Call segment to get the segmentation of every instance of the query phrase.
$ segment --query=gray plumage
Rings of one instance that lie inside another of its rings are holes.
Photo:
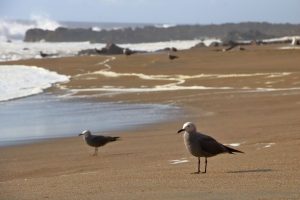
[[[198,171],[195,173],[200,173],[200,157],[205,157],[205,169],[204,173],[206,173],[207,163],[207,158],[210,157],[215,156],[222,153],[228,153],[232,154],[235,152],[240,153],[244,153],[240,151],[226,146],[220,143],[213,138],[207,135],[197,132],[196,127],[193,123],[189,122],[188,122],[183,125],[183,128],[178,131],[178,133],[184,131],[184,132],[183,136],[185,145],[187,149],[193,156],[198,157]]]
[[[90,146],[95,147],[95,151],[93,155],[97,155],[98,149],[98,147],[103,146],[108,143],[111,142],[115,141],[119,139],[119,137],[104,136],[100,135],[92,135],[90,131],[88,130],[86,130],[79,134],[79,136],[83,135],[84,137],[85,142]]]

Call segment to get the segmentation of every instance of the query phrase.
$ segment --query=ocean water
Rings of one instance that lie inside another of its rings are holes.
[[[167,24],[160,24],[138,23],[125,23],[103,22],[87,22],[65,21],[56,21],[51,19],[47,16],[43,15],[31,15],[29,20],[16,20],[12,19],[0,18],[0,41],[15,40],[23,40],[25,34],[28,29],[37,28],[48,30],[54,30],[59,27],[76,28],[83,28],[88,29],[90,28],[95,31],[106,30],[113,30],[126,28],[130,27],[132,28],[143,27],[153,25],[159,27],[163,27],[168,28],[166,27],[174,26],[174,24],[171,25]]]
[[[59,42],[55,43],[45,42],[34,42],[36,43],[28,42],[16,41],[10,42],[6,42],[0,41],[0,61],[6,61],[26,59],[32,59],[30,58],[41,59],[40,52],[41,51],[45,53],[56,54],[58,55],[54,57],[60,57],[73,56],[77,55],[80,50],[89,49],[101,49],[107,45],[103,43],[77,42]],[[193,40],[169,41],[147,43],[125,44],[116,44],[124,48],[129,48],[133,50],[146,51],[152,52],[163,49],[169,47],[174,47],[180,50],[188,49],[203,41],[199,39]],[[211,39],[204,41],[208,44],[216,39]]]
[[[8,100],[22,97],[40,93],[44,90],[52,86],[53,84],[58,83],[70,81],[69,80],[70,77],[63,75],[58,74],[54,72],[41,68],[33,66],[15,65],[0,65],[0,102]]]
[[[171,105],[146,104],[105,103],[90,101],[86,99],[63,98],[65,96],[56,96],[50,93],[42,93],[48,88],[55,84],[68,81],[69,77],[37,67],[31,66],[24,66],[0,65],[0,119],[1,123],[0,146],[31,142],[43,139],[60,137],[75,136],[87,128],[93,132],[120,131],[126,131],[146,124],[150,124],[170,120],[175,117],[181,112],[179,108]],[[27,43],[22,41],[27,30],[31,28],[40,28],[54,31],[57,27],[62,26],[73,28],[86,28],[87,24],[66,23],[56,22],[52,20],[38,16],[33,16],[31,21],[24,21],[0,19],[0,61],[6,61],[35,58],[36,59],[41,59],[40,52],[59,54],[56,57],[72,56],[77,55],[78,51],[85,49],[102,48],[106,45],[101,43],[95,44],[88,42],[52,43],[45,42]],[[191,40],[189,41],[165,41],[153,43],[129,44],[119,44],[120,46],[136,50],[150,51],[154,51],[168,47],[174,47],[178,49],[188,49],[203,40]],[[91,24],[87,25],[96,31],[104,29],[112,29],[128,27],[141,27],[141,24]],[[157,25],[155,26],[168,27],[173,25]]]
[[[124,130],[129,130],[143,125],[166,121],[172,119],[180,112],[178,107],[169,105],[151,104],[143,104],[105,103],[86,100],[89,98],[81,98],[71,97],[64,93],[60,96],[54,95],[50,93],[45,93],[44,90],[55,84],[68,81],[70,77],[41,68],[33,66],[15,65],[0,65],[0,120],[1,124],[0,141],[0,146],[31,142],[42,139],[72,136],[76,136],[81,132],[86,129],[96,132]]]
[[[131,129],[139,127],[143,125],[166,121],[170,120],[177,116],[181,112],[179,108],[171,105],[149,104],[104,103],[80,99],[64,98],[56,96],[50,93],[45,93],[9,101],[0,102],[0,119],[1,123],[0,142],[0,146],[31,142],[43,139],[61,137],[76,136],[84,130],[88,129],[94,132],[102,132],[103,135],[107,131],[116,131],[127,132]]]
[[[55,54],[59,57],[72,56],[77,55],[80,50],[97,48],[98,49],[102,48],[107,44],[101,43],[79,42],[65,42],[51,43],[42,41],[33,43],[27,42],[23,42],[24,37],[27,30],[33,28],[38,28],[48,30],[54,30],[59,27],[78,28],[91,28],[95,31],[115,29],[120,29],[129,27],[134,28],[152,25],[158,27],[163,27],[168,28],[177,24],[146,24],[124,23],[110,23],[80,22],[57,22],[43,16],[32,16],[30,21],[0,19],[0,61],[6,61],[35,58],[41,58],[40,51],[46,53]],[[133,50],[148,51],[155,51],[169,47],[174,47],[181,50],[190,48],[203,41],[207,46],[212,42],[221,40],[215,39],[204,39],[206,40],[194,39],[196,40],[169,41],[165,41],[150,43],[128,44],[116,44],[124,48],[129,48]]]

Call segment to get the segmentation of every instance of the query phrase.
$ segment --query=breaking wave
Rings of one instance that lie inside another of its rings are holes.
[[[49,71],[45,69],[37,67],[32,66],[16,65],[0,65],[0,102],[31,95],[36,94],[43,92],[43,90],[52,86],[52,84],[69,81],[69,77],[64,75],[57,74],[56,72]]]
[[[0,19],[0,41],[15,40],[23,40],[24,37],[27,30],[30,29],[34,28],[38,28],[46,30],[54,30],[60,26],[62,26],[57,22],[52,20],[47,17],[43,16],[36,15],[32,15],[29,21],[17,20],[4,19]]]

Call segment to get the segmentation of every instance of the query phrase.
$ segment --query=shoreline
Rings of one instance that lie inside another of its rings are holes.
[[[182,113],[179,107],[167,104],[141,104],[114,102],[107,102],[95,101],[91,99],[74,97],[65,97],[65,94],[59,95],[47,92],[21,99],[13,100],[10,102],[3,102],[2,107],[2,112],[6,114],[5,118],[0,118],[5,125],[1,128],[4,133],[13,133],[17,131],[18,135],[13,135],[5,134],[0,136],[0,147],[16,146],[22,144],[29,144],[46,141],[49,139],[57,139],[76,136],[86,128],[94,132],[105,134],[112,132],[130,131],[148,125],[159,123],[161,120],[166,123],[175,118],[174,114]],[[17,112],[17,110],[23,111],[16,118],[11,114]],[[143,116],[139,117],[134,116],[140,112],[144,112]],[[25,120],[27,121],[26,125],[22,122]],[[52,121],[49,125],[45,122]],[[127,119],[121,119],[122,115]],[[132,116],[128,120],[126,116]],[[113,121],[106,118],[114,118]],[[101,121],[100,125],[96,120],[97,120]]]
[[[267,73],[259,76],[244,76],[213,78],[198,78],[186,79],[182,86],[207,86],[211,87],[230,86],[237,88],[249,87],[248,92],[235,89],[230,93],[217,90],[190,90],[144,93],[123,93],[115,95],[101,92],[80,92],[77,96],[89,96],[95,101],[118,101],[136,103],[166,103],[178,105],[184,110],[184,114],[171,121],[142,127],[132,131],[126,131],[121,134],[121,140],[100,148],[97,157],[90,156],[94,149],[85,145],[81,138],[74,137],[21,146],[4,148],[0,148],[0,197],[7,199],[71,199],[75,197],[81,199],[142,199],[199,199],[199,195],[204,199],[297,199],[300,195],[299,191],[300,159],[298,155],[300,148],[299,132],[300,128],[300,90],[288,90],[300,87],[300,52],[296,50],[276,50],[263,47],[250,47],[244,51],[221,52],[199,49],[178,52],[179,59],[171,63],[164,54],[152,55],[136,55],[129,57],[119,56],[110,63],[113,72],[120,74],[131,73],[150,75],[165,75],[172,76],[180,74],[189,77],[199,74],[244,74]],[[208,159],[208,170],[207,174],[193,175],[189,173],[196,171],[197,159],[187,152],[182,141],[182,136],[176,133],[185,121],[193,121],[201,132],[208,134],[224,144],[237,144],[236,148],[246,153],[236,156],[225,154]],[[103,69],[95,64],[103,61],[106,57],[76,57],[70,58],[17,61],[9,63],[40,66],[67,75],[74,76]],[[92,74],[82,79],[71,78],[71,82],[61,86],[72,89],[97,87],[112,84],[116,86],[133,87],[147,84],[149,88],[171,83],[159,80],[146,81],[135,76],[113,77]],[[252,88],[281,88],[286,90],[249,92]],[[118,135],[118,132],[111,132],[111,135]]]

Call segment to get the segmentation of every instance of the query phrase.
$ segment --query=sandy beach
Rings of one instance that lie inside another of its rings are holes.
[[[199,48],[177,52],[179,59],[169,61],[166,53],[137,54],[127,57],[122,55],[114,56],[89,56],[13,61],[4,64],[18,64],[42,67],[58,73],[71,76],[71,81],[48,89],[55,94],[64,92],[62,88],[72,92],[77,96],[102,102],[151,103],[170,104],[181,107],[184,111],[175,120],[137,128],[133,127],[131,131],[108,133],[120,136],[121,140],[100,148],[97,156],[91,156],[93,149],[89,147],[74,132],[74,138],[54,139],[37,143],[0,148],[0,199],[6,200],[59,199],[247,199],[300,199],[300,134],[300,50],[280,50],[275,46],[246,46],[244,51],[236,51],[224,52],[209,48]],[[237,144],[236,148],[246,153],[235,155],[224,154],[208,159],[208,170],[206,174],[190,174],[197,170],[197,159],[189,154],[185,148],[182,137],[177,131],[187,121],[193,121],[197,126],[199,131],[208,134],[224,144]]]

